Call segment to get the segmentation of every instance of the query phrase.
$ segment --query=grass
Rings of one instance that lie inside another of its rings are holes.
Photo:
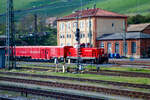
[[[150,69],[137,68],[125,67],[108,67],[110,68],[106,67],[101,67],[101,70],[108,70],[121,71],[133,72],[146,73],[150,73]]]
[[[117,88],[132,90],[133,91],[146,92],[150,92],[150,90],[148,89],[138,88],[123,86],[117,86],[119,87],[115,86],[114,88],[114,85],[103,83],[96,83],[84,81],[85,82],[74,80],[67,80],[55,79],[39,78],[29,77],[17,76],[13,75],[9,76],[11,75],[6,75],[0,74],[1,77],[7,77],[14,78],[25,79],[36,80],[40,81],[55,82],[63,83],[72,84],[76,84],[80,85],[78,84],[83,85],[94,86],[99,87],[112,88],[119,89]],[[39,89],[38,87],[37,89]]]
[[[106,67],[102,65],[98,66],[100,67],[100,70],[105,70],[120,71],[134,72],[145,73],[150,73],[150,69],[139,68],[125,67]],[[33,66],[36,64],[31,64],[25,65],[22,64],[18,66],[24,67],[35,68],[40,68],[47,69],[50,68],[48,69],[54,68],[56,67],[47,67],[37,66]],[[93,65],[87,65],[89,66],[84,66],[84,68],[90,70],[98,68],[97,67]],[[76,65],[65,65],[71,68],[76,68]],[[38,63],[41,65],[48,64],[49,65],[53,65],[53,63]],[[61,66],[63,65],[61,64],[58,65]],[[63,67],[59,67],[61,68]]]
[[[90,79],[103,80],[109,81],[120,82],[134,83],[141,84],[149,84],[150,86],[150,78],[146,78],[132,77],[127,77],[113,76],[107,76],[99,75],[85,74],[79,74],[65,73],[57,72],[59,73],[47,71],[40,71],[26,70],[11,70],[8,72],[16,72],[23,73],[27,73],[32,74],[30,73],[34,74],[47,75],[62,76],[69,77],[84,78]],[[0,70],[1,71],[7,71],[5,70]]]

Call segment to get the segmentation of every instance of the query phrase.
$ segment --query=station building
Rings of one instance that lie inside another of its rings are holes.
[[[150,57],[150,23],[145,23],[147,24],[138,24],[130,25],[128,28],[126,33],[121,33],[107,34],[107,35],[105,34],[100,37],[97,38],[98,43],[97,44],[98,47],[105,48],[105,51],[110,54],[112,54],[117,53],[121,55],[119,56],[124,56],[124,54],[125,52],[127,57],[141,58],[146,57]],[[124,48],[123,39],[124,34],[127,34],[125,35],[126,43],[126,50],[122,49]]]
[[[77,43],[75,36],[77,25],[77,17],[79,17],[78,21],[78,25],[80,30],[80,43],[83,44],[87,44],[91,43],[93,47],[104,48],[106,53],[111,54],[118,54],[121,56],[131,57],[138,58],[146,57],[150,57],[150,25],[149,23],[143,24],[136,24],[127,26],[127,16],[108,11],[100,9],[101,8],[96,8],[94,9],[88,9],[80,11],[77,11],[67,16],[61,17],[63,18],[58,18],[57,23],[57,42],[58,46],[75,46]],[[123,38],[125,38],[126,42],[125,48]],[[90,37],[90,29],[92,34]],[[123,49],[126,48],[125,50]]]
[[[97,45],[97,38],[103,35],[104,34],[115,33],[119,33],[123,31],[123,27],[125,31],[126,29],[127,31],[127,16],[104,10],[103,10],[99,8],[95,8],[93,9],[88,9],[80,11],[77,11],[73,13],[70,15],[62,17],[57,20],[57,40],[58,46],[74,46],[78,43],[77,42],[75,38],[75,34],[77,26],[77,17],[79,17],[78,21],[78,25],[80,30],[80,43],[83,44],[81,43],[87,44],[91,43],[93,47],[96,47]],[[89,34],[90,30],[92,35]]]

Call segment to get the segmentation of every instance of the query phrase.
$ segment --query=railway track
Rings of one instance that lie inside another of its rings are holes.
[[[148,61],[123,61],[113,60],[109,60],[109,63],[123,65],[137,65],[146,66],[150,66],[150,62]]]
[[[15,99],[4,98],[5,97],[0,97],[0,100],[13,100]]]
[[[107,75],[112,76],[118,76],[133,77],[137,77],[150,78],[150,74],[148,73],[134,72],[119,71],[105,70],[100,70],[99,72],[95,72],[97,71],[95,70],[91,71],[86,71],[83,73],[89,74],[104,75],[109,76]],[[20,69],[35,70],[40,71],[44,71],[53,70],[54,72],[54,69],[47,68],[49,69],[43,68],[35,68],[23,67],[19,67]],[[73,70],[75,69],[70,69]]]
[[[109,94],[113,95],[117,95],[137,98],[148,99],[146,100],[150,99],[150,93],[139,92],[133,91],[124,90],[112,89],[99,87],[91,86],[81,85],[73,84],[63,83],[55,82],[41,81],[26,79],[13,78],[5,77],[0,77],[0,80],[5,81],[20,83],[32,84],[37,85],[45,86],[56,87],[70,89],[80,90],[87,91],[96,92]],[[44,94],[46,94],[45,91]],[[37,90],[36,92],[38,92]],[[39,93],[41,93],[40,91]]]
[[[44,75],[32,74],[16,73],[10,72],[0,72],[0,74],[6,75],[10,75],[14,76],[12,75],[27,77],[43,78],[52,79],[68,80],[74,80],[82,82],[86,82],[99,83],[108,84],[117,86],[121,86],[132,87],[137,88],[150,89],[150,85],[140,84],[134,84],[130,83],[118,82],[109,81],[99,80],[90,79],[80,78],[67,77],[57,76]]]
[[[3,90],[12,91],[17,92],[21,92],[22,94],[26,94],[27,97],[27,94],[31,94],[41,96],[43,96],[55,98],[63,100],[105,100],[103,99],[98,98],[94,97],[92,97],[77,95],[71,94],[67,94],[59,92],[55,92],[43,90],[34,89],[26,88],[19,87],[13,86],[0,85],[0,89]],[[5,99],[8,100],[12,100],[10,99]]]

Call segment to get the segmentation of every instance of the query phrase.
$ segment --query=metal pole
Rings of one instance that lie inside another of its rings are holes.
[[[80,53],[79,55],[80,49],[80,32],[79,35],[77,42],[77,66],[79,69],[80,61]],[[76,30],[80,29],[79,28],[79,24],[78,26],[79,21],[79,17],[77,15],[77,19]],[[76,31],[76,33],[77,33],[77,32]]]
[[[123,49],[124,53],[124,57],[126,57],[126,34],[125,25],[125,21],[123,21],[123,42],[124,48]]]
[[[10,69],[10,47],[9,49],[10,45],[9,43],[11,42],[9,42],[10,40],[10,35],[9,37],[10,31],[10,26],[9,28],[10,23],[9,25],[10,19],[9,17],[10,13],[10,9],[9,4],[10,6],[10,0],[7,0],[7,4],[6,17],[6,52],[7,50],[6,54],[7,52],[6,57],[6,63],[5,67],[9,69]]]
[[[37,41],[36,37],[37,39],[37,31],[38,33],[37,24],[37,14],[34,14],[34,27],[35,25],[34,30],[34,45],[38,44],[36,43]]]
[[[91,17],[89,17],[89,39],[90,47],[92,47],[92,36],[91,23]]]
[[[14,17],[13,2],[13,0],[7,0],[7,8],[6,23],[7,27],[6,28],[6,48],[7,46],[6,50],[7,52],[6,61],[6,68],[10,69],[12,68],[16,68],[16,64],[15,49],[15,32]]]

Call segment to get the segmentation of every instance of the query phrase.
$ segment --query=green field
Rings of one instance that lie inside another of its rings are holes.
[[[48,15],[55,16],[63,16],[69,14],[73,11],[77,9],[81,9],[80,4],[81,6],[81,0],[14,0],[14,6],[15,10],[20,10],[32,8],[36,8],[42,6],[47,6],[40,9],[35,9],[34,11],[30,11],[25,13],[20,13],[21,15],[24,14],[36,12],[37,13],[44,13]],[[150,0],[95,0],[97,7],[100,8],[115,12],[123,14],[130,14],[128,15],[137,14],[148,14],[150,10],[150,5],[149,7],[150,1]],[[90,8],[93,7],[94,3],[94,0],[82,0],[83,2],[83,8],[90,7]],[[0,0],[0,13],[5,13],[6,9],[6,0]]]
[[[150,9],[149,3],[150,5],[150,0],[106,0],[102,2],[97,2],[96,5],[97,3],[97,7],[104,9],[106,9],[110,11],[116,12],[124,14],[138,14],[136,13],[140,14],[144,14],[149,13]],[[93,6],[90,4],[85,7],[89,6]]]

